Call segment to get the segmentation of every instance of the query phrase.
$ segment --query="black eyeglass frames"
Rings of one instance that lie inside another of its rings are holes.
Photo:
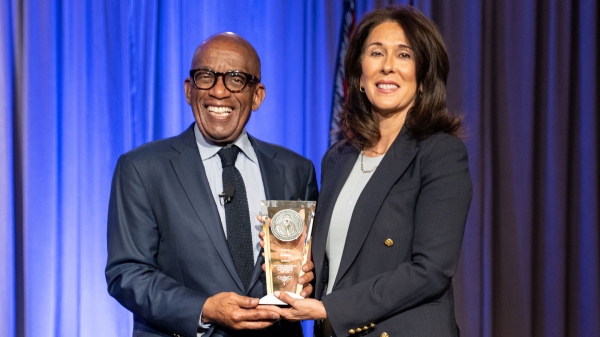
[[[223,82],[225,86],[230,92],[235,93],[241,92],[245,88],[248,83],[260,83],[260,79],[253,75],[241,71],[215,72],[209,69],[192,69],[189,74],[196,88],[203,90],[209,90],[215,85],[219,77],[223,77]]]

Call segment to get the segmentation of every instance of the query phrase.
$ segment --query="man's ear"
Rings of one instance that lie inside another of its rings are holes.
[[[184,89],[186,100],[189,105],[191,105],[191,94],[192,86],[190,78],[189,77],[185,79],[184,84]]]
[[[260,83],[255,87],[252,105],[252,110],[255,111],[260,107],[266,96],[266,89],[264,85]]]

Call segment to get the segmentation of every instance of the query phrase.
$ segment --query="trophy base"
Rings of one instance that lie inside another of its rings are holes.
[[[266,305],[289,306],[290,305],[280,300],[272,294],[270,294],[263,297],[259,300],[259,304]],[[298,299],[304,299],[303,297],[295,293],[289,292],[286,291],[287,294],[292,297]]]

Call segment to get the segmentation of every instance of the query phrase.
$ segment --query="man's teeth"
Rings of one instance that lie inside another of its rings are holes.
[[[212,106],[208,106],[207,109],[210,112],[218,114],[227,114],[231,112],[232,110],[232,108],[228,107],[222,107]]]
[[[398,87],[397,85],[391,84],[378,84],[377,87],[381,89],[388,90],[397,89]]]

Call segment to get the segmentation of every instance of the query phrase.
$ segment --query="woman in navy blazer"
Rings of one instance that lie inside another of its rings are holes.
[[[457,265],[472,194],[466,147],[457,136],[461,128],[461,118],[450,114],[446,108],[446,85],[449,63],[445,46],[436,26],[420,12],[408,5],[375,10],[365,16],[351,37],[345,60],[345,68],[348,87],[347,100],[341,115],[340,129],[345,138],[327,151],[322,163],[322,188],[317,209],[312,253],[315,267],[315,299],[294,300],[284,293],[275,295],[292,305],[290,309],[281,309],[281,314],[289,320],[318,319],[317,334],[328,336],[365,335],[382,336],[458,336],[459,332],[454,315],[452,280]]]

